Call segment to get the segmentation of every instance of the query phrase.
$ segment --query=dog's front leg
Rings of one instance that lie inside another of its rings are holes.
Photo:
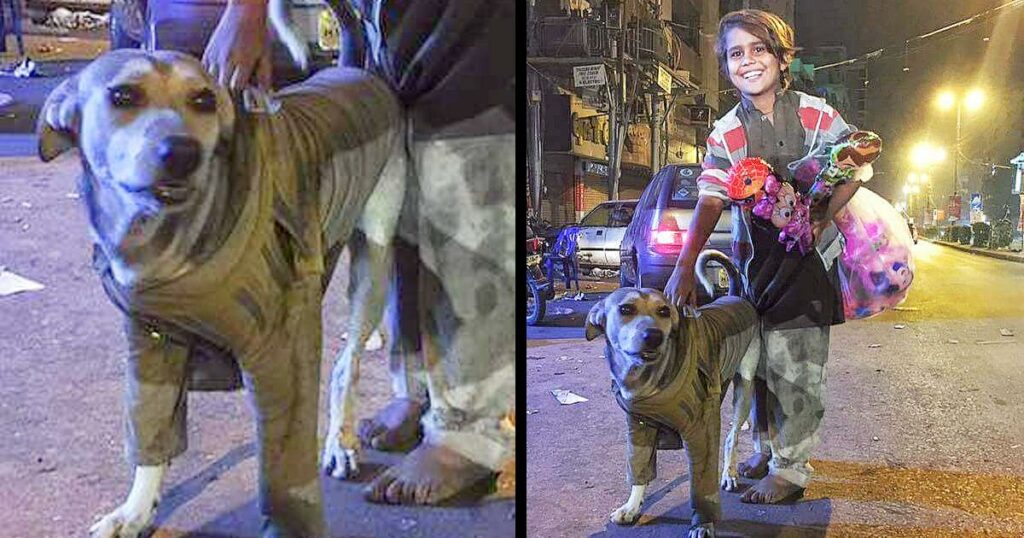
[[[687,440],[687,451],[690,463],[691,481],[691,504],[693,511],[688,538],[711,538],[715,536],[714,523],[719,520],[721,511],[718,484],[718,459],[720,444],[720,399],[716,394],[705,403],[702,415],[704,426],[693,438]]]
[[[90,528],[91,538],[134,538],[151,525],[155,515],[156,507],[159,501],[160,490],[166,469],[166,464],[151,466],[138,466],[135,470],[134,479],[130,492],[126,501],[114,511],[104,516]]]
[[[620,525],[628,525],[634,523],[637,519],[639,515],[647,485],[633,485],[628,499],[625,504],[613,511],[610,517],[611,521]]]
[[[657,428],[632,415],[627,414],[627,438],[628,478],[632,487],[630,495],[626,503],[614,511],[610,516],[611,521],[620,525],[626,525],[633,524],[640,515],[640,510],[647,485],[656,477],[656,448]]]

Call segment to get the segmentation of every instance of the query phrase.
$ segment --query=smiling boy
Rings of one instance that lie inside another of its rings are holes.
[[[860,186],[858,180],[837,185],[830,197],[812,209],[812,232],[816,248],[802,255],[798,249],[788,250],[777,239],[779,231],[769,223],[751,218],[751,210],[733,205],[733,257],[746,276],[745,297],[753,303],[761,318],[762,351],[758,393],[768,396],[757,403],[762,418],[767,407],[767,424],[755,424],[755,444],[759,452],[739,469],[744,476],[762,479],[742,495],[742,502],[772,504],[801,497],[811,476],[810,454],[820,441],[830,326],[845,321],[834,260],[842,249],[832,218]],[[700,199],[690,227],[691,232],[664,291],[676,305],[695,304],[694,264],[727,203],[726,170],[734,163],[747,156],[761,157],[802,195],[811,187],[790,179],[787,165],[808,155],[815,148],[833,143],[854,130],[822,99],[788,89],[788,67],[796,51],[793,29],[775,14],[757,10],[744,10],[726,14],[721,20],[715,49],[722,69],[740,94],[741,102],[717,121],[708,141],[704,169],[698,181]]]

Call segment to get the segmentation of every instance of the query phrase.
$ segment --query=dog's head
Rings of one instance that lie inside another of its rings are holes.
[[[102,55],[50,93],[41,111],[38,127],[40,157],[47,162],[72,147],[79,149],[90,183],[87,188],[93,190],[90,211],[103,213],[91,216],[94,232],[106,243],[130,261],[132,252],[147,244],[156,230],[169,215],[187,215],[206,199],[211,187],[208,183],[209,168],[219,145],[230,140],[235,120],[235,109],[229,93],[207,74],[198,60],[184,54],[167,51],[148,52],[124,49]]]
[[[588,315],[585,327],[587,341],[604,334],[613,354],[625,361],[624,367],[649,365],[664,357],[680,322],[678,310],[672,306],[662,292],[648,288],[620,288],[593,306]]]

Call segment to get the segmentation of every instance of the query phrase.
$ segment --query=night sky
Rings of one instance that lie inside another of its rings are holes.
[[[933,104],[940,88],[966,89],[976,85],[986,92],[986,101],[979,112],[962,111],[963,154],[972,160],[1009,165],[1008,161],[1024,149],[1024,6],[1005,8],[992,18],[960,27],[923,40],[912,40],[908,55],[904,55],[904,40],[929,32],[1003,4],[1009,0],[983,1],[979,0],[953,1],[916,0],[898,1],[867,0],[842,2],[803,0],[796,3],[797,44],[809,49],[822,45],[845,45],[851,58],[885,47],[884,58],[868,62],[867,122],[859,128],[877,131],[886,143],[870,187],[890,199],[898,198],[910,169],[909,151],[921,139],[946,146],[948,159],[931,170],[935,202],[943,204],[953,185],[952,157],[956,118],[955,110],[943,112]],[[961,175],[969,173],[969,191],[986,193],[986,211],[991,216],[997,211],[991,206],[1009,203],[1015,216],[1018,199],[1009,196],[1012,172],[1001,168],[993,178],[990,167],[974,166],[961,159]]]

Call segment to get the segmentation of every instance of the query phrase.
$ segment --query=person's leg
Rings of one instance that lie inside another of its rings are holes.
[[[421,198],[420,258],[424,261],[420,274],[421,326],[431,408],[423,420],[425,441],[398,465],[384,472],[367,490],[369,500],[397,503],[436,503],[471,489],[492,477],[514,453],[514,435],[500,428],[501,417],[514,405],[515,250],[514,245],[514,135],[506,135],[418,142],[414,153]]]
[[[6,24],[6,5],[8,0],[0,0],[0,54],[1,54],[6,52],[6,37],[7,33]]]
[[[820,442],[821,428],[825,405],[826,365],[829,347],[829,327],[765,331],[765,347],[767,351],[766,378],[768,391],[769,429],[773,434],[771,443],[772,457],[769,466],[769,474],[744,494],[741,501],[757,503],[775,503],[800,495],[810,479],[813,470],[809,461],[812,452]]]
[[[21,19],[22,15],[21,6],[21,0],[10,0],[10,4],[12,13],[12,30],[15,36],[18,49],[19,61],[25,60],[26,56],[25,48],[23,42],[22,23]]]

